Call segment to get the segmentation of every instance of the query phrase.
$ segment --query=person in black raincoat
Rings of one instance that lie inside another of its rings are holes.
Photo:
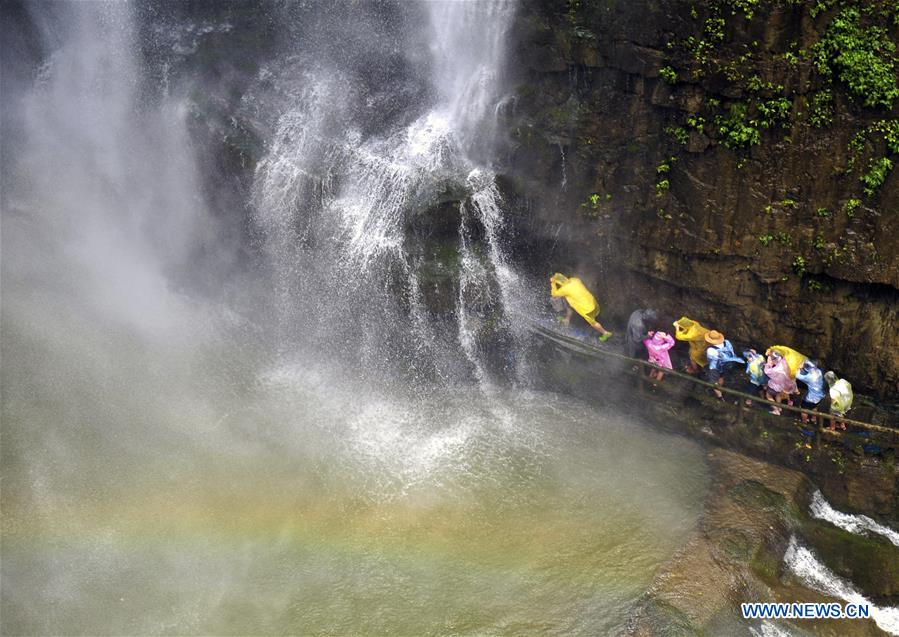
[[[625,338],[625,351],[627,356],[634,358],[645,358],[646,352],[643,342],[649,331],[654,330],[658,317],[656,310],[652,309],[637,309],[629,317]]]

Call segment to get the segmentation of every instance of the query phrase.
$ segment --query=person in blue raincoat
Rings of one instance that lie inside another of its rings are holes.
[[[724,371],[728,365],[735,363],[745,363],[743,359],[735,354],[732,344],[718,331],[712,330],[705,335],[705,341],[709,346],[706,351],[706,356],[709,362],[706,372],[706,381],[720,386],[724,386]],[[723,399],[723,394],[718,389],[714,389],[715,396],[719,399]]]
[[[746,362],[746,369],[747,381],[744,391],[749,394],[765,397],[765,387],[767,380],[764,370],[764,366],[766,362],[766,358],[754,349],[748,349],[743,351],[743,357]],[[752,406],[752,401],[747,399],[745,405]]]
[[[807,391],[801,403],[802,408],[814,411],[821,411],[829,407],[824,400],[827,395],[825,388],[824,374],[818,367],[816,362],[808,358],[801,366],[796,376],[796,380],[803,383],[807,386]],[[804,424],[809,422],[809,415],[805,413],[801,413],[801,420]],[[819,418],[820,424],[823,424],[823,418]]]

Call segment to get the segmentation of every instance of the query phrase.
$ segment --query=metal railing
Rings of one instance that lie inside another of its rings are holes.
[[[745,408],[745,401],[751,401],[769,407],[774,407],[791,412],[829,420],[833,420],[867,430],[885,434],[899,439],[899,429],[888,427],[831,414],[775,402],[750,394],[715,384],[677,370],[660,367],[646,360],[638,359],[592,345],[573,337],[565,335],[538,324],[530,324],[530,331],[561,346],[588,356],[617,359],[632,365],[638,365],[644,368],[660,371],[691,383],[695,386],[704,387],[739,398],[736,405],[725,404],[738,409],[742,412]],[[839,433],[825,428],[826,433]],[[776,414],[768,414],[776,418]]]

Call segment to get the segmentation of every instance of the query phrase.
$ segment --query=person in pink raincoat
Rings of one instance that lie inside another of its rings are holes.
[[[771,351],[764,367],[765,374],[768,378],[766,392],[768,400],[773,400],[780,403],[788,399],[791,394],[799,393],[798,387],[790,372],[789,366],[786,359],[777,351]],[[778,416],[782,410],[776,406],[770,412]]]
[[[662,368],[668,369],[672,369],[672,365],[669,352],[675,345],[675,339],[670,335],[661,331],[648,332],[648,338],[644,339],[643,343],[648,352],[648,361]],[[650,371],[649,377],[660,382],[664,377],[664,371],[654,369]]]

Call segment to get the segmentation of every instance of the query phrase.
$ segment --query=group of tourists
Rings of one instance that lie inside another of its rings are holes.
[[[747,393],[765,398],[772,403],[771,414],[780,415],[782,404],[794,405],[794,397],[801,397],[801,407],[821,414],[830,412],[830,430],[838,425],[845,430],[844,414],[852,407],[853,395],[851,384],[831,371],[823,372],[816,361],[787,346],[773,345],[762,352],[749,348],[738,355],[730,341],[719,331],[708,328],[685,316],[673,322],[674,335],[663,330],[668,324],[661,321],[655,309],[637,309],[630,315],[625,336],[625,353],[632,358],[646,357],[655,366],[648,374],[653,382],[663,381],[666,369],[673,369],[670,352],[679,340],[689,345],[689,359],[684,371],[693,375],[704,375],[705,380],[714,385],[712,392],[720,401],[724,399],[721,390],[730,372],[745,365],[745,377],[741,389]],[[600,334],[600,341],[605,342],[614,335],[597,321],[600,309],[594,297],[580,279],[556,273],[550,279],[552,301],[566,301],[568,306],[554,305],[559,310],[567,310],[563,322],[568,325],[575,312]],[[800,412],[801,422],[809,423],[809,414]],[[804,395],[797,383],[805,385]],[[819,424],[823,425],[823,416],[818,416]]]

